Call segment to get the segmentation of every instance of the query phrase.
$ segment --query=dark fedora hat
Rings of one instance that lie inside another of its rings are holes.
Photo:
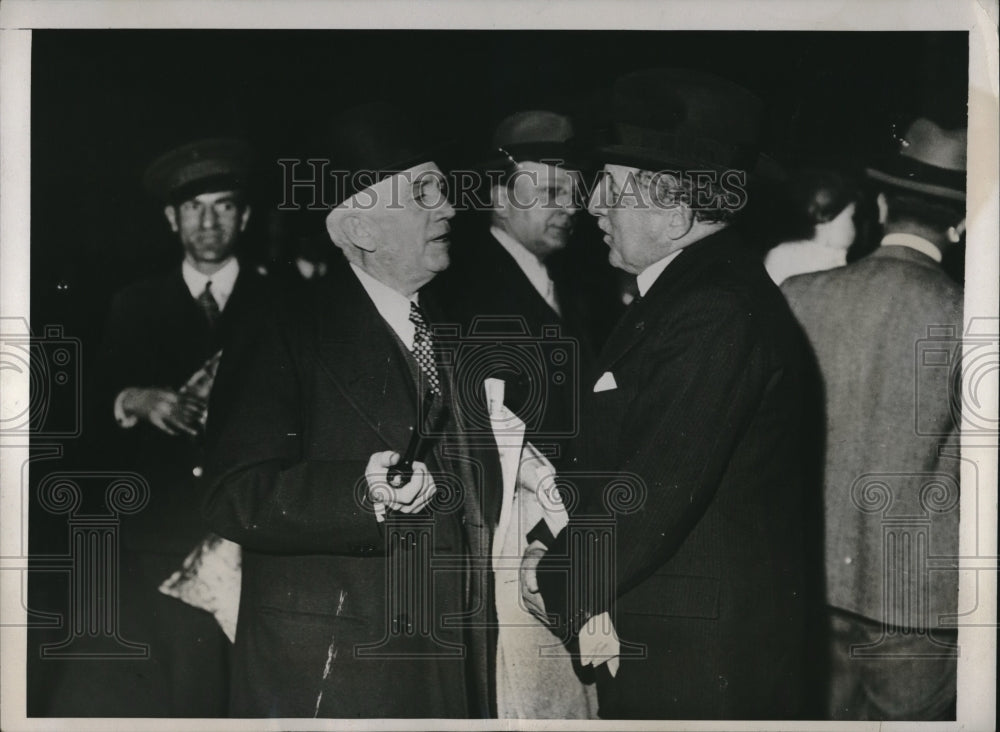
[[[760,161],[759,142],[763,104],[753,93],[726,79],[701,71],[682,69],[655,68],[633,71],[614,81],[603,133],[598,141],[596,155],[601,163],[613,163],[653,170],[740,170],[753,173]]]
[[[966,199],[967,144],[967,129],[946,130],[927,118],[918,118],[908,128],[900,140],[897,153],[866,169],[866,173],[869,178],[900,188],[939,198],[961,201]]]
[[[158,158],[147,168],[143,176],[143,184],[147,191],[160,200],[175,202],[202,193],[243,188],[247,185],[252,163],[252,155],[249,145],[243,140],[231,138],[212,138],[191,142],[171,150]]]
[[[548,161],[574,168],[579,167],[585,163],[584,149],[577,143],[574,123],[569,116],[547,110],[526,110],[514,113],[501,120],[493,132],[490,149],[480,167],[488,169],[496,169],[527,161]]]
[[[328,128],[328,148],[332,170],[338,181],[336,193],[332,201],[333,206],[337,206],[350,197],[381,180],[423,163],[431,162],[445,151],[445,143],[434,140],[411,122],[407,115],[390,103],[377,101],[352,108],[338,115]]]

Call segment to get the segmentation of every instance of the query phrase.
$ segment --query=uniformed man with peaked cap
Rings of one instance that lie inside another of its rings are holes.
[[[252,268],[240,263],[239,246],[252,213],[246,197],[251,160],[248,144],[231,138],[195,141],[167,152],[150,165],[142,179],[146,191],[162,203],[165,220],[179,241],[180,262],[162,273],[127,286],[113,298],[98,364],[92,419],[105,466],[138,472],[149,483],[150,500],[143,510],[122,519],[120,530],[120,630],[127,642],[149,645],[148,659],[95,661],[82,675],[80,667],[57,691],[57,703],[66,715],[213,717],[227,714],[229,642],[211,614],[160,592],[159,587],[209,533],[201,514],[202,466],[211,423],[206,420],[210,395],[214,420],[226,411],[225,399],[212,387],[221,361],[240,357],[235,347],[239,333],[263,298],[264,281]]]

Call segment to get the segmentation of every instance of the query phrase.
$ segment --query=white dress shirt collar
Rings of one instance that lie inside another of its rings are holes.
[[[684,249],[678,249],[650,265],[637,275],[637,285],[640,295],[644,297],[665,269]]]
[[[404,344],[412,351],[414,346],[415,326],[410,320],[410,302],[418,304],[418,294],[408,298],[392,288],[373,277],[352,262],[350,266],[380,314]]]
[[[185,259],[182,264],[182,276],[193,298],[197,299],[203,292],[207,282],[211,282],[210,290],[221,312],[225,307],[234,287],[240,268],[238,260],[233,256],[224,266],[211,275],[206,275],[198,271]]]
[[[545,263],[540,260],[531,252],[509,234],[496,226],[491,226],[490,233],[513,258],[533,287],[558,314],[559,308],[554,293],[554,287]]]
[[[936,246],[929,241],[923,238],[913,234],[901,232],[887,234],[881,241],[881,246],[905,246],[920,252],[931,258],[939,264],[942,260],[942,253]]]

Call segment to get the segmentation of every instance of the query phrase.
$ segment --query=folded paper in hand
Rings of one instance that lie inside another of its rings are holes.
[[[554,535],[567,523],[566,511],[556,489],[555,471],[549,460],[531,443],[524,440],[525,424],[504,403],[504,381],[488,377],[485,386],[493,433],[498,449],[503,477],[503,497],[492,549],[495,590],[494,600],[497,619],[496,690],[499,718],[527,718],[579,719],[596,718],[596,687],[582,684],[574,671],[568,652],[526,607],[521,599],[519,572],[521,560],[527,546],[526,534],[539,520],[545,520]]]
[[[223,351],[219,350],[204,363],[188,380],[178,391],[183,395],[192,395],[204,401],[205,405],[198,416],[199,423],[203,429],[207,421],[207,404],[215,379]]]

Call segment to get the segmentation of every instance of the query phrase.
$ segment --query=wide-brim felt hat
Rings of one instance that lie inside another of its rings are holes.
[[[512,165],[528,161],[539,162],[548,162],[572,169],[580,169],[589,163],[588,149],[577,139],[575,126],[571,117],[549,110],[525,110],[511,114],[499,122],[494,131],[487,151],[481,154],[477,167],[488,170],[505,169]]]
[[[886,157],[865,171],[869,178],[899,189],[907,190],[938,198],[959,201],[966,200],[967,150],[967,129],[946,130],[927,118],[918,118],[908,128],[899,142],[897,153]]]
[[[156,159],[145,171],[143,177],[144,188],[152,195],[161,201],[178,201],[201,193],[228,190],[238,190],[247,187],[252,167],[252,154],[250,146],[244,140],[233,138],[213,138],[194,141],[173,149]]]
[[[453,142],[430,136],[423,128],[411,123],[402,110],[387,102],[380,101],[357,106],[337,115],[327,129],[327,148],[330,158],[331,170],[339,182],[331,202],[334,207],[361,191],[382,180],[424,163],[436,162],[451,150]]]
[[[702,170],[717,171],[738,170],[753,174],[761,163],[760,144],[763,104],[756,95],[735,83],[706,72],[686,69],[655,68],[635,71],[618,78],[611,89],[609,106],[595,145],[596,161],[656,171],[669,170],[683,171]]]

